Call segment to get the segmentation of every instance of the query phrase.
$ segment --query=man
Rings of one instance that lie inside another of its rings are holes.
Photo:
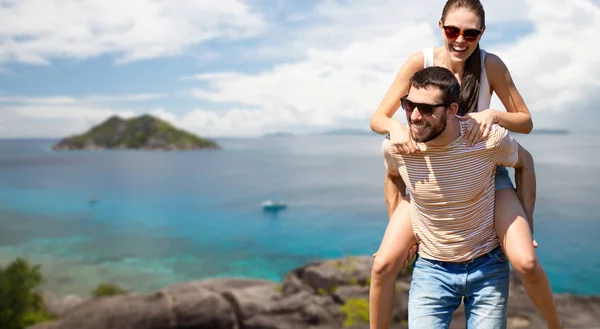
[[[502,165],[516,168],[519,187],[535,185],[535,176],[526,174],[532,165],[531,155],[516,142],[504,128],[494,124],[489,135],[484,141],[469,147],[462,136],[470,121],[460,121],[456,117],[460,87],[454,75],[447,69],[440,67],[429,67],[419,71],[411,78],[408,96],[402,97],[402,106],[406,113],[411,136],[419,145],[421,152],[417,155],[402,155],[393,152],[389,139],[385,139],[382,146],[387,170],[388,182],[401,179],[405,182],[410,193],[410,208],[412,227],[419,246],[419,252],[414,267],[409,297],[409,328],[449,328],[453,311],[464,301],[468,328],[506,328],[509,279],[509,264],[500,247],[494,227],[494,178],[496,166]],[[397,200],[399,210],[408,199],[401,195]]]

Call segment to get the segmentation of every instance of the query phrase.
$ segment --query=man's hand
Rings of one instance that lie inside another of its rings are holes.
[[[409,250],[407,254],[407,257],[403,263],[402,267],[403,269],[407,267],[413,260],[418,250],[418,244],[414,244]]]

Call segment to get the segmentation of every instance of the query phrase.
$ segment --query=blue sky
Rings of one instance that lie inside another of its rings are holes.
[[[442,43],[437,25],[443,2],[438,0],[409,1],[405,0],[306,1],[260,0],[195,1],[141,0],[126,2],[91,0],[0,0],[0,137],[59,137],[80,132],[114,114],[129,117],[149,112],[193,132],[207,136],[254,136],[275,131],[307,132],[343,128],[368,129],[368,121],[403,61],[413,52]],[[600,131],[594,124],[600,117],[593,109],[600,100],[600,60],[596,53],[600,28],[599,0],[503,1],[483,0],[487,15],[487,30],[481,42],[483,48],[498,55],[504,60],[533,115],[535,126],[587,131]],[[491,107],[504,109],[496,98]]]

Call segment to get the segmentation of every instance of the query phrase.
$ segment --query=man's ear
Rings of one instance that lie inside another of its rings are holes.
[[[448,117],[451,118],[455,116],[458,112],[458,104],[456,103],[452,103],[448,108]]]

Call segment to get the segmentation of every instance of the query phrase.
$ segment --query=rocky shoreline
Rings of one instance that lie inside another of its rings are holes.
[[[368,328],[368,300],[370,277],[373,258],[368,256],[344,258],[311,263],[290,272],[282,283],[252,279],[211,279],[173,284],[153,294],[144,296],[132,295],[97,298],[86,300],[73,296],[58,299],[48,295],[44,298],[48,308],[61,317],[53,322],[39,324],[28,329],[72,329],[76,328],[97,329],[161,329],[166,328],[185,329],[281,329],[310,328],[319,329],[342,328]],[[600,296],[589,297],[559,294],[556,301],[565,328],[600,328]],[[512,275],[509,302],[509,329],[526,328],[533,329],[544,328],[544,322],[525,293],[518,279]],[[398,277],[396,284],[396,300],[392,328],[407,328],[407,304],[411,275],[403,272]],[[451,329],[465,328],[465,316],[462,306],[455,313]]]

